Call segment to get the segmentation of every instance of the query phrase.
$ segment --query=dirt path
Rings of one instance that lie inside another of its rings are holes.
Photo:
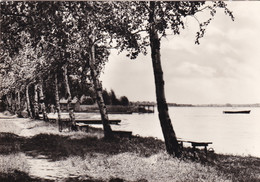
[[[47,133],[63,135],[73,135],[73,133],[64,132],[60,134],[57,130],[57,128],[51,125],[46,125],[46,123],[42,121],[37,121],[25,118],[17,118],[14,116],[7,116],[0,113],[0,132],[7,133],[11,133],[17,135],[21,137],[32,137],[40,133]],[[62,165],[59,161],[54,162],[49,159],[43,155],[37,155],[33,157],[25,153],[19,156],[25,160],[28,165],[29,169],[29,176],[34,177],[58,181],[70,177],[75,177],[79,174],[71,174],[66,167]],[[85,135],[80,133],[80,134]]]
[[[40,155],[35,158],[30,156],[26,155],[26,159],[29,166],[30,166],[30,170],[29,172],[30,176],[39,178],[52,180],[59,181],[66,178],[73,177],[77,177],[77,174],[70,174],[70,173],[67,168],[61,165],[60,162],[51,162],[46,156]]]

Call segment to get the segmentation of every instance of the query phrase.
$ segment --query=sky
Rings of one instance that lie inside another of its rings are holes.
[[[260,103],[260,10],[260,2],[238,1],[240,2],[226,2],[229,8],[233,13],[236,21],[232,21],[230,17],[224,14],[223,10],[219,9],[214,19],[208,27],[205,35],[200,41],[200,45],[195,45],[195,37],[198,30],[198,24],[193,17],[185,19],[186,29],[182,31],[181,35],[171,35],[162,39],[161,46],[161,58],[164,75],[166,100],[169,102],[183,104],[224,104],[228,103],[237,104],[245,104]],[[130,101],[156,101],[154,79],[150,51],[146,56],[140,55],[136,60],[131,60],[122,53],[118,55],[117,51],[112,51],[101,78],[104,87],[108,90],[113,89],[118,97],[126,95]],[[209,16],[207,12],[203,12],[197,16],[203,19]]]

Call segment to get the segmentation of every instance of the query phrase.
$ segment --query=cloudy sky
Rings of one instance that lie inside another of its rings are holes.
[[[162,40],[161,54],[164,73],[166,97],[167,102],[199,104],[207,104],[214,103],[219,104],[232,103],[237,104],[260,103],[260,6],[260,2],[252,2],[245,1],[241,2],[227,2],[235,17],[234,23],[230,17],[224,14],[223,10],[218,10],[217,14],[212,22],[207,29],[205,37],[200,41],[201,45],[194,45],[195,37],[198,26],[194,18],[189,18],[185,19],[187,27],[180,36],[169,36]],[[126,95],[131,101],[156,101],[155,90],[151,59],[150,54],[146,56],[141,55],[135,60],[131,60],[123,54],[117,55],[117,52],[112,52],[109,63],[108,62],[101,78],[104,87],[108,90],[113,89],[118,96]],[[208,17],[208,13],[202,13],[199,18]]]

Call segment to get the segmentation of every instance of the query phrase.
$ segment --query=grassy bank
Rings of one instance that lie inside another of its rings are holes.
[[[77,132],[65,132],[59,133],[56,126],[52,124],[39,121],[34,121],[22,119],[16,120],[0,121],[0,165],[0,181],[5,181],[5,179],[27,179],[27,181],[39,181],[44,180],[29,176],[25,154],[37,158],[38,155],[45,156],[56,166],[60,166],[68,173],[74,174],[74,177],[66,177],[63,181],[150,181],[251,181],[260,181],[260,158],[235,156],[210,153],[208,160],[206,160],[203,151],[199,151],[196,159],[192,158],[191,148],[185,148],[181,159],[173,158],[165,153],[164,143],[160,140],[151,137],[147,138],[134,136],[132,139],[124,138],[116,138],[112,140],[104,140],[101,129],[91,128],[89,133]]]
[[[37,178],[33,178],[28,175],[29,171],[29,167],[27,162],[25,158],[25,154],[20,152],[18,153],[12,152],[11,154],[7,155],[0,154],[0,181],[7,182],[21,182],[44,181],[43,179]]]

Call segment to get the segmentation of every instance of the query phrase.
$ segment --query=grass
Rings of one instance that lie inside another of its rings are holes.
[[[0,181],[21,182],[21,181],[25,182],[37,181],[41,181],[40,179],[32,178],[28,175],[29,169],[29,167],[23,153],[13,153],[9,155],[0,155]]]
[[[25,152],[31,155],[43,155],[47,156],[54,161],[62,159],[71,156],[77,156],[84,157],[85,154],[98,153],[110,155],[113,155],[130,151],[144,157],[150,156],[164,150],[164,146],[163,142],[150,137],[150,138],[133,137],[132,139],[124,138],[116,138],[112,140],[99,139],[95,137],[75,138],[70,138],[70,136],[65,136],[49,134],[41,134],[34,136],[30,138],[24,137],[20,137],[17,135],[10,133],[0,133],[1,145],[5,147],[0,148],[0,153],[5,154],[12,152]]]
[[[215,167],[218,171],[222,172],[227,176],[233,181],[248,182],[259,182],[260,180],[260,158],[258,158],[250,156],[246,157],[230,155],[216,154],[214,154],[214,158],[207,163],[211,166]]]
[[[110,156],[98,154],[93,156],[86,156],[83,158],[76,157],[72,158],[68,158],[62,162],[63,165],[69,167],[71,171],[79,171],[83,174],[90,175],[95,178],[105,180],[113,178],[118,178],[123,179],[126,181],[147,181],[151,182],[162,181],[172,181],[170,180],[179,181],[225,181],[226,179],[225,175],[220,175],[217,170],[211,167],[205,166],[199,163],[189,161],[189,162],[177,159],[170,156],[163,152],[152,155],[149,157],[142,157],[136,154],[132,153],[122,153],[115,155]]]
[[[29,168],[24,157],[24,154],[20,153],[14,153],[16,154],[4,155],[0,155],[0,172],[3,173],[12,173],[16,170],[25,172],[29,172]]]
[[[21,171],[16,170],[12,173],[0,173],[0,181],[7,182],[38,182],[45,181],[45,182],[49,180],[37,179],[39,178],[33,178],[28,175],[29,174]]]
[[[95,137],[88,137],[77,139],[66,136],[47,134],[40,134],[30,138],[22,137],[8,133],[5,134],[1,133],[1,141],[6,141],[9,143],[15,143],[21,147],[12,147],[18,152],[23,152],[33,156],[42,155],[48,156],[51,160],[60,162],[62,166],[66,166],[70,172],[77,171],[84,177],[89,176],[94,179],[102,180],[118,178],[129,181],[133,181],[145,179],[151,181],[159,177],[163,179],[179,179],[176,181],[192,181],[192,179],[197,179],[194,181],[223,181],[227,180],[234,181],[260,181],[260,159],[253,157],[245,157],[214,154],[210,154],[208,161],[206,161],[202,150],[198,152],[198,158],[194,161],[190,152],[191,148],[186,148],[182,159],[173,158],[164,153],[164,145],[162,141],[150,138],[133,137],[131,140],[126,138],[110,140],[99,139]],[[2,149],[1,153],[6,152]],[[159,174],[164,174],[163,176]]]
[[[100,129],[91,128],[89,133],[77,132],[65,132],[59,133],[55,124],[45,123],[41,121],[22,120],[15,120],[1,121],[0,123],[5,125],[4,131],[0,126],[0,181],[9,181],[23,178],[33,181],[40,181],[44,179],[31,178],[28,174],[27,164],[24,158],[24,154],[30,155],[34,157],[41,155],[47,156],[52,161],[64,168],[70,173],[78,175],[75,177],[70,177],[63,180],[66,181],[133,181],[202,181],[260,181],[260,158],[226,155],[211,153],[206,161],[204,151],[198,151],[196,160],[192,158],[191,148],[185,148],[181,159],[173,158],[165,153],[165,147],[163,142],[154,138],[148,137],[147,138],[134,136],[130,139],[126,138],[117,138],[110,140],[103,139],[103,135]],[[10,165],[5,164],[10,163]]]

